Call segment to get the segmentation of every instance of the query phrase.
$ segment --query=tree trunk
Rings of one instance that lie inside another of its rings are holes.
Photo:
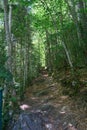
[[[87,49],[87,47],[86,43],[87,45],[87,17],[85,11],[86,9],[84,7],[84,2],[81,0],[79,0],[78,4],[78,8],[79,20],[81,24],[82,29],[81,30],[82,39],[83,39],[85,45],[84,45],[86,48],[84,49]]]
[[[51,53],[50,44],[49,33],[46,29],[46,64],[49,71],[50,72],[52,72],[53,67],[52,66],[52,60]]]
[[[63,40],[62,43],[62,44],[64,48],[68,61],[69,64],[71,69],[73,69],[73,65],[71,59],[67,48]]]
[[[10,10],[10,13],[8,13],[8,0],[3,0],[3,5],[4,5],[5,32],[6,32],[6,42],[7,42],[7,47],[9,48],[7,49],[7,55],[8,55],[7,68],[9,71],[12,72],[12,42],[11,42],[11,10]],[[9,17],[8,14],[9,14]],[[11,9],[11,8],[10,9]]]

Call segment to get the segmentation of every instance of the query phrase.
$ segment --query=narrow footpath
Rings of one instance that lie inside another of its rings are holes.
[[[12,130],[51,130],[87,130],[87,115],[84,109],[83,113],[80,109],[80,105],[79,107],[69,96],[64,96],[62,93],[61,84],[53,80],[53,78],[46,73],[42,73],[38,78],[33,81],[33,85],[27,89],[24,96],[24,100],[20,103],[20,107],[21,113],[22,114],[18,115],[18,118]]]

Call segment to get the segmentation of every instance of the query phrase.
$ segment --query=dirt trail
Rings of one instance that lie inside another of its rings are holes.
[[[47,127],[42,129],[36,128],[38,129],[30,128],[33,130],[87,130],[87,109],[82,109],[81,104],[82,103],[77,103],[77,101],[73,100],[68,96],[64,96],[62,93],[62,89],[61,84],[53,80],[53,78],[46,73],[42,74],[38,77],[38,78],[33,81],[33,85],[26,89],[25,95],[24,96],[24,100],[20,103],[20,107],[23,111],[21,112],[25,114],[19,118],[19,120],[23,118],[23,121],[25,117],[26,123],[28,120],[32,120],[29,117],[30,116],[32,115],[33,118],[33,119],[38,120],[36,116],[35,118],[35,114],[39,117],[39,121],[40,123],[44,123],[42,122],[45,121],[45,126]],[[30,115],[27,117],[27,115],[28,113],[33,113]],[[11,129],[13,130],[17,130],[16,127],[15,129]],[[43,121],[41,122],[40,121],[41,119]],[[34,115],[33,116],[32,114],[34,113]],[[26,130],[25,128],[24,130]]]
[[[85,112],[79,111],[81,110],[77,107],[76,109],[76,103],[74,103],[70,97],[66,96],[62,95],[61,84],[54,81],[53,82],[53,78],[48,76],[47,74],[44,74],[42,75],[36,79],[35,80],[33,84],[30,88],[27,88],[25,95],[25,97],[24,101],[20,104],[22,105],[24,104],[28,105],[28,108],[24,108],[26,109],[25,112],[39,112],[44,114],[42,115],[46,115],[47,119],[48,117],[49,122],[47,126],[48,128],[48,130],[87,130],[87,116]]]

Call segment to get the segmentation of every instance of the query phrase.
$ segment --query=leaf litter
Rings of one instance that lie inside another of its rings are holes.
[[[43,75],[34,80],[33,83],[33,85],[31,87],[27,88],[24,96],[24,100],[20,102],[20,109],[21,109],[26,113],[31,113],[29,112],[37,113],[41,113],[45,121],[45,126],[47,130],[87,130],[87,107],[82,107],[82,103],[83,104],[79,99],[75,100],[74,100],[70,97],[67,95],[63,95],[62,90],[63,92],[61,84],[54,81],[52,77],[47,75]],[[44,116],[45,114],[45,118]]]

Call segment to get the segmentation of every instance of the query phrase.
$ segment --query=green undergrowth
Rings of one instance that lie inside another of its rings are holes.
[[[87,98],[86,94],[85,94],[87,91],[87,70],[85,69],[78,69],[77,71],[76,69],[73,76],[70,70],[64,71],[66,70],[64,70],[54,73],[53,76],[56,81],[60,82],[62,87],[63,93],[65,95],[69,95],[70,97],[79,96],[77,97],[81,96],[82,98],[82,99],[86,100]]]

